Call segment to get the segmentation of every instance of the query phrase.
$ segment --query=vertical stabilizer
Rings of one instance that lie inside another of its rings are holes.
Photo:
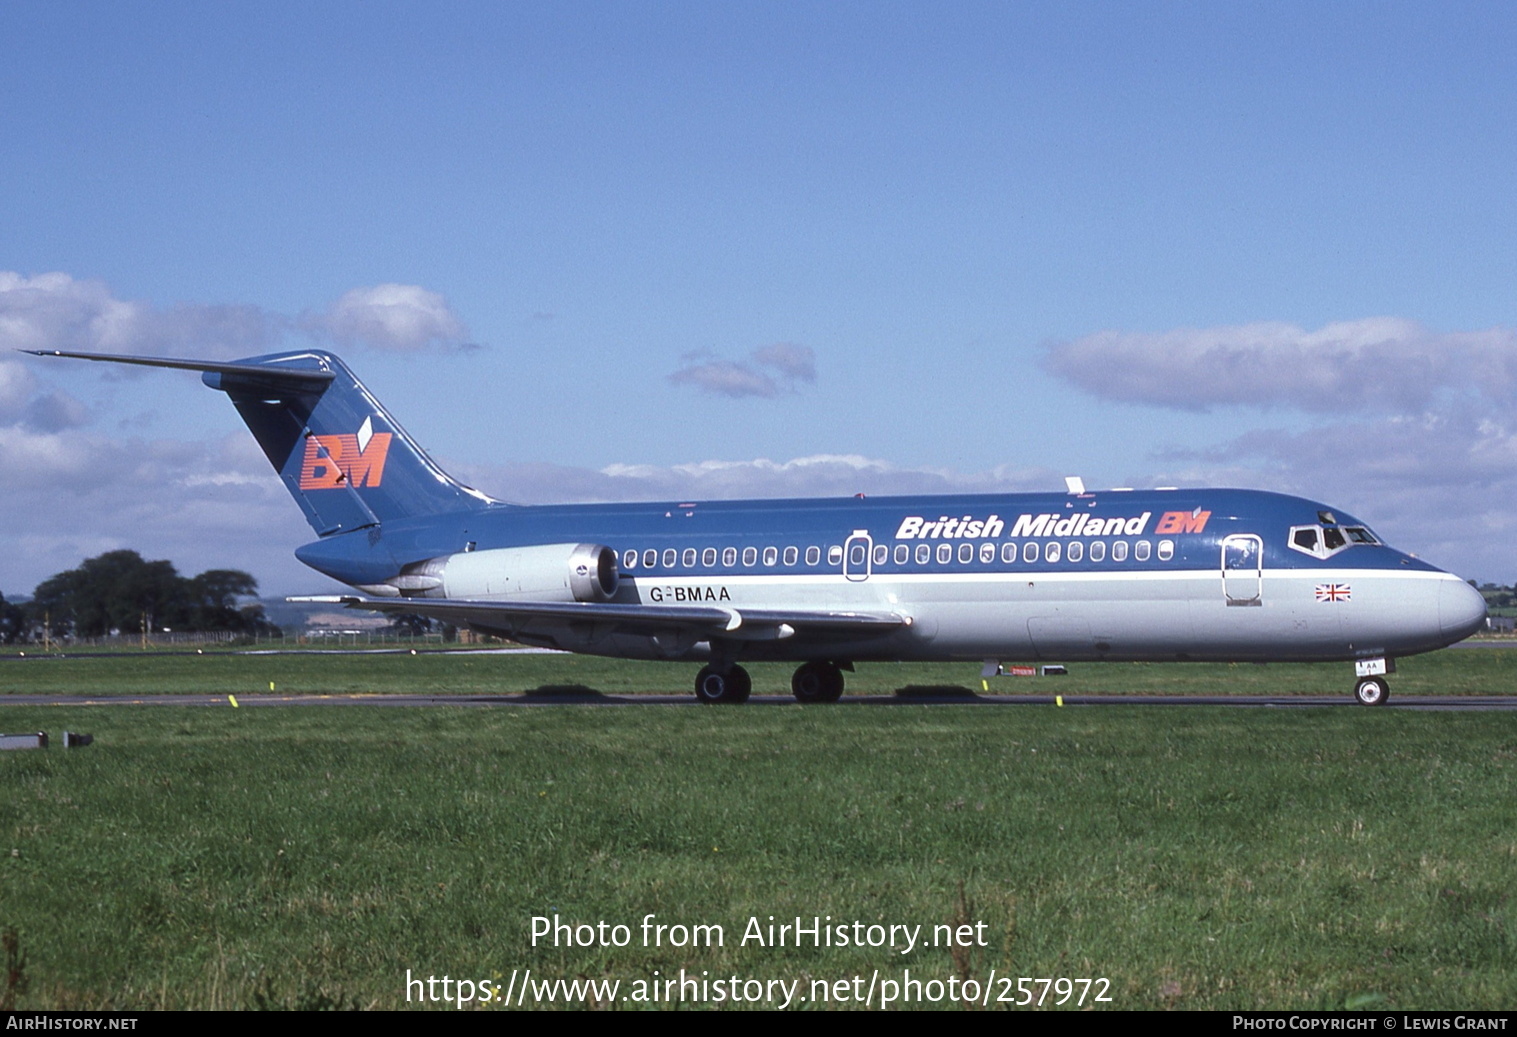
[[[383,407],[335,354],[313,350],[271,354],[227,362],[45,350],[28,353],[96,361],[200,371],[205,385],[226,392],[317,534],[323,536],[379,525],[385,521],[483,508],[497,502],[449,477],[390,416]]]
[[[487,497],[460,484],[447,475],[404,430],[338,357],[323,351],[303,351],[250,358],[201,375],[206,385],[226,392],[318,535],[324,536],[378,524],[388,520],[479,508],[491,503]]]

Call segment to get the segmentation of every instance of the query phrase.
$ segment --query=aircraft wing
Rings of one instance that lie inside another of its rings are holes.
[[[338,604],[345,607],[397,614],[416,614],[455,624],[472,624],[483,628],[519,632],[529,627],[589,624],[605,632],[641,635],[680,634],[700,640],[715,637],[731,640],[778,640],[802,635],[809,640],[882,636],[911,624],[911,618],[894,613],[786,610],[740,610],[732,608],[569,602],[491,601],[415,598],[376,598],[354,595],[289,597],[290,602]]]

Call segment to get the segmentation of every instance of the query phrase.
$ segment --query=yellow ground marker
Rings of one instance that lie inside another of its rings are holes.
[[[228,698],[230,703],[233,708],[239,708],[237,701],[234,695],[229,694]]]
[[[1062,695],[1056,695],[1056,705],[1062,708],[1063,706]]]

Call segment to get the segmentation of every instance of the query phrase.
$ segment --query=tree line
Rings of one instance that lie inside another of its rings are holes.
[[[229,569],[211,569],[192,577],[182,577],[169,560],[146,561],[134,550],[116,550],[85,561],[79,568],[56,574],[38,585],[29,602],[9,603],[0,593],[0,643],[11,644],[53,638],[81,638],[163,631],[224,632],[247,635],[279,635],[279,628],[268,621],[260,604],[239,605],[239,600],[257,595],[257,581],[247,572]]]

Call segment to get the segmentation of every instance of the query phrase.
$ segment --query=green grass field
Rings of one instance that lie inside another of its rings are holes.
[[[543,979],[621,979],[620,998],[657,973],[801,981],[917,978],[1106,977],[1113,1008],[1508,1008],[1517,998],[1517,831],[1517,714],[1318,709],[900,706],[885,708],[504,707],[484,709],[0,707],[0,730],[92,731],[90,748],[0,753],[0,927],[15,933],[0,993],[18,1007],[406,1006],[405,974],[508,982],[516,969]],[[607,692],[684,690],[689,670],[540,655],[56,660],[0,663],[4,691],[267,691],[485,691],[580,685]],[[1302,689],[1347,694],[1344,667],[1078,667],[1069,678],[994,682],[1039,691],[1268,691],[1271,675],[1292,675]],[[742,946],[746,921],[773,917],[924,926],[984,923],[985,946],[957,950]],[[1404,662],[1394,692],[1513,690],[1508,650],[1446,652]],[[530,946],[531,918],[552,918],[629,925],[627,948]],[[851,691],[948,684],[978,687],[975,667],[861,667]],[[638,923],[651,912],[659,922],[724,926],[722,947],[642,947]]]
[[[486,694],[579,689],[609,694],[692,693],[696,664],[639,662],[583,656],[474,654],[454,652],[337,655],[312,652],[260,655],[217,652],[176,654],[40,656],[33,652],[21,659],[13,651],[0,658],[0,696],[9,693],[116,694],[204,693],[241,695],[268,692],[271,681],[279,693],[321,694],[360,693]],[[1354,672],[1349,664],[1183,664],[1099,663],[1071,665],[1069,676],[1054,678],[994,678],[989,691],[1004,694],[1294,694],[1350,696]],[[1517,690],[1517,647],[1442,651],[1397,661],[1398,672],[1391,677],[1392,695],[1497,694]],[[942,664],[873,663],[847,675],[847,694],[880,695],[916,688],[981,690],[978,664]],[[755,694],[789,694],[790,664],[750,665]]]

